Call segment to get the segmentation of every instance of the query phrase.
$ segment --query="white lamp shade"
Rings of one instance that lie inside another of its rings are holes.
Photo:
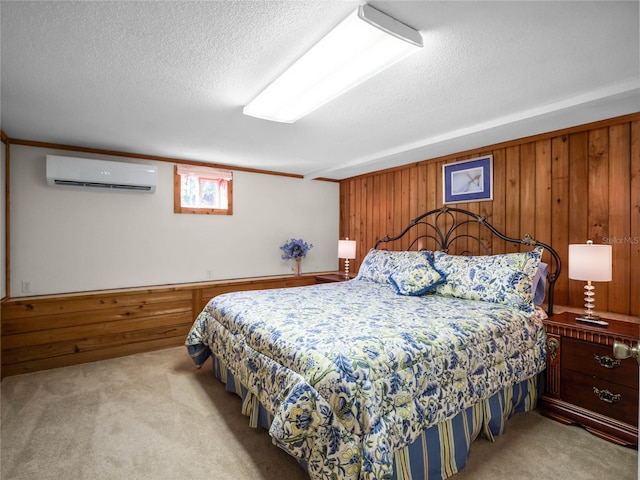
[[[339,240],[338,245],[338,258],[349,259],[356,259],[356,241],[346,239],[348,240]]]
[[[569,260],[568,275],[570,279],[586,281],[594,281],[603,282],[612,280],[612,249],[611,245],[597,245],[590,243],[584,244],[573,244],[569,245]]]
[[[422,37],[419,32],[368,5],[362,5],[344,20],[247,105],[243,109],[243,114],[273,121],[291,123],[404,58],[422,47]]]

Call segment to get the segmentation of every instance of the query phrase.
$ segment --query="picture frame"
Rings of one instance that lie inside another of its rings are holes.
[[[459,203],[483,201],[493,200],[493,155],[485,156],[443,165],[443,204]]]

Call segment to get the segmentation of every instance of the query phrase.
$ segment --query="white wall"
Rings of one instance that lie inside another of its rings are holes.
[[[304,272],[332,271],[338,269],[337,248],[339,220],[339,185],[335,183],[234,171],[233,216],[173,214],[173,164],[12,145],[11,150],[11,297],[127,287],[159,285],[210,280],[286,274],[291,273],[292,262],[282,260],[279,246],[292,237],[301,238],[315,245],[302,263]],[[155,194],[92,191],[50,187],[46,184],[45,155],[50,154],[156,164],[159,172],[158,186]],[[24,281],[30,282],[32,292],[23,292]]]

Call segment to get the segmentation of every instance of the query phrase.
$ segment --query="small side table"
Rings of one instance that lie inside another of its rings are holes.
[[[602,326],[578,322],[576,313],[564,312],[545,319],[544,323],[547,334],[547,355],[546,388],[540,402],[540,411],[544,415],[566,424],[579,424],[595,435],[612,442],[628,446],[638,446],[638,365],[634,357],[622,360],[613,358],[613,344],[616,339],[631,346],[637,344],[640,331],[640,324],[634,322],[605,319],[610,325]]]
[[[316,284],[341,282],[355,278],[354,274],[350,274],[349,278],[346,278],[343,272],[335,273],[320,275],[316,275]]]

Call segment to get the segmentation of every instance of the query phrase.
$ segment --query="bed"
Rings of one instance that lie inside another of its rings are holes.
[[[547,313],[553,312],[553,287],[561,268],[558,255],[550,246],[527,237],[518,240],[505,236],[477,214],[456,208],[443,207],[418,216],[398,236],[382,238],[366,255],[355,280],[302,287],[222,294],[212,299],[196,319],[185,343],[198,368],[211,356],[214,375],[242,398],[242,409],[253,427],[267,427],[274,443],[298,459],[312,479],[445,479],[461,470],[466,462],[472,440],[481,435],[489,439],[504,432],[506,420],[515,412],[535,409],[546,361],[545,334],[541,322],[546,314],[538,304],[546,295]],[[490,256],[485,234],[472,235],[476,225],[505,242],[520,244],[522,251]],[[399,240],[409,247],[405,250],[387,250],[384,245],[396,245]],[[463,245],[452,255],[457,242]],[[479,249],[485,254],[468,255]]]

